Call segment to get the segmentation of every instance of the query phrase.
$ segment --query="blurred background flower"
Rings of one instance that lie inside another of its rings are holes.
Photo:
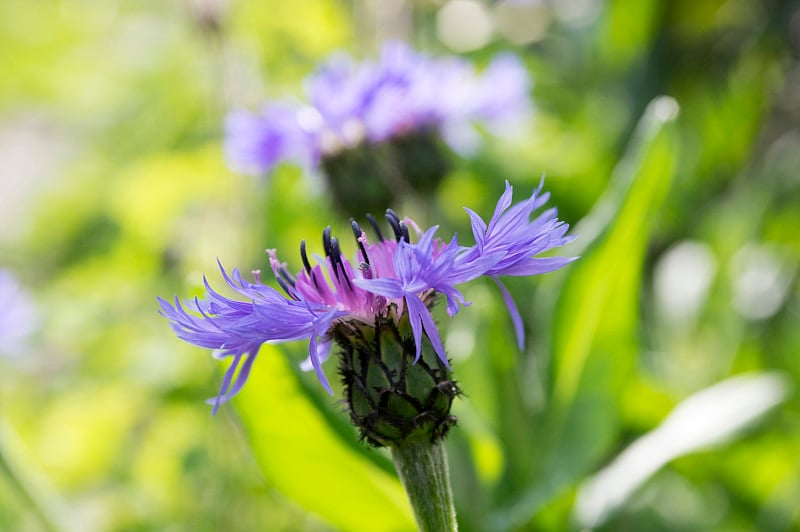
[[[307,77],[342,50],[357,64],[380,64],[385,43],[403,41],[431,62],[454,56],[485,80],[498,59],[512,55],[534,83],[524,90],[537,114],[512,135],[481,134],[473,152],[445,153],[442,178],[421,200],[404,192],[390,196],[397,210],[427,226],[436,221],[469,245],[470,226],[460,206],[489,213],[506,180],[531,190],[545,173],[553,204],[580,237],[563,250],[582,259],[542,279],[511,279],[507,284],[525,321],[526,350],[521,354],[494,284],[475,282],[464,291],[474,307],[448,321],[442,336],[467,397],[453,403],[459,423],[446,440],[461,527],[468,530],[560,530],[573,524],[608,529],[796,529],[800,524],[800,404],[795,390],[800,374],[799,300],[800,6],[789,0],[524,1],[433,0],[155,1],[5,0],[0,6],[0,267],[13,274],[35,303],[36,329],[27,338],[25,356],[0,358],[0,529],[124,530],[177,527],[195,530],[408,530],[413,519],[388,457],[362,445],[335,403],[300,366],[303,347],[265,345],[245,390],[213,419],[203,401],[220,386],[221,370],[205,350],[180,344],[157,313],[156,294],[202,294],[202,275],[218,258],[245,271],[266,267],[265,246],[287,249],[336,218],[336,235],[350,230],[331,191],[311,173],[291,164],[277,165],[264,180],[225,169],[224,122],[229,111],[297,100]],[[646,478],[619,476],[631,459],[647,456]],[[734,396],[751,398],[748,410],[725,408]],[[291,271],[301,270],[300,258],[287,255]]]
[[[0,354],[13,355],[21,353],[28,338],[35,329],[37,320],[35,306],[29,293],[9,270],[0,269]]]
[[[526,69],[513,55],[505,54],[494,59],[479,76],[468,61],[452,56],[435,59],[419,54],[403,43],[395,41],[384,45],[378,60],[358,63],[345,53],[336,53],[306,79],[306,91],[310,104],[266,103],[260,113],[238,110],[228,115],[226,123],[226,153],[230,166],[236,170],[257,175],[267,172],[283,161],[293,161],[313,170],[321,169],[336,207],[352,215],[360,210],[380,212],[406,195],[417,193],[424,197],[435,190],[448,171],[446,156],[441,150],[442,139],[461,152],[474,152],[480,142],[472,122],[480,123],[497,133],[519,130],[530,114],[529,81]]]

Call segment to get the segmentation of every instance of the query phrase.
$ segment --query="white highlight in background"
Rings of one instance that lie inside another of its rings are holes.
[[[681,402],[657,428],[641,437],[627,448],[610,464],[581,486],[576,497],[575,518],[580,526],[592,528],[601,525],[615,511],[624,505],[634,492],[662,467],[673,459],[727,440],[786,399],[790,390],[789,380],[782,374],[775,372],[765,372],[734,377],[700,391]]]

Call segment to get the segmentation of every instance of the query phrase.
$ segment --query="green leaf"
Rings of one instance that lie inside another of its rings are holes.
[[[575,234],[589,241],[586,253],[572,268],[562,290],[554,325],[553,359],[554,367],[553,403],[557,410],[567,408],[573,403],[582,386],[592,388],[596,385],[612,393],[615,382],[597,383],[590,380],[583,382],[587,365],[600,357],[613,361],[617,367],[611,370],[616,375],[622,373],[619,363],[628,368],[635,354],[635,343],[640,279],[653,217],[668,192],[677,158],[674,130],[670,127],[677,113],[677,103],[670,98],[662,97],[651,102],[640,121],[630,147],[616,169],[606,197],[602,198],[592,212],[575,230]],[[621,360],[621,351],[625,351],[626,360]]]
[[[668,192],[677,157],[672,124],[677,113],[677,105],[672,98],[662,97],[651,102],[637,127],[629,147],[616,168],[608,189],[591,213],[573,230],[579,239],[569,252],[583,254],[568,270],[555,310],[552,347],[552,386],[548,411],[540,431],[541,439],[531,443],[533,459],[538,461],[532,487],[493,520],[497,527],[526,522],[542,504],[597,463],[615,440],[619,431],[617,398],[634,364],[638,352],[637,335],[641,273],[653,217]]]
[[[414,528],[413,516],[400,483],[397,478],[362,456],[331,427],[302,389],[282,353],[273,346],[264,345],[246,386],[236,401],[249,442],[268,483],[286,496],[341,530],[410,530]]]
[[[787,398],[792,387],[789,377],[781,372],[755,372],[730,378],[700,391],[682,401],[658,427],[636,440],[598,473],[583,483],[576,497],[575,516],[582,528],[595,529],[626,504],[634,493],[665,465],[676,458],[729,441]]]

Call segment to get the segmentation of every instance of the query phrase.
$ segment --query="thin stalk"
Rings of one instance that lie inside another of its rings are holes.
[[[449,477],[446,452],[442,442],[431,443],[425,440],[392,446],[392,456],[399,476],[408,496],[420,532],[456,532],[458,528]]]

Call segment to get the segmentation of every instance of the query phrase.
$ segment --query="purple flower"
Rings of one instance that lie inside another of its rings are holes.
[[[231,167],[238,171],[255,174],[266,172],[282,161],[318,165],[321,158],[358,145],[362,142],[381,143],[396,137],[431,129],[440,130],[446,141],[461,152],[475,144],[473,124],[481,123],[494,133],[499,133],[510,124],[524,120],[530,113],[531,108],[528,96],[530,82],[524,66],[512,55],[500,55],[479,75],[471,63],[459,58],[433,58],[419,54],[404,44],[395,42],[385,45],[379,60],[358,63],[343,53],[334,55],[306,80],[305,88],[310,105],[273,104],[256,114],[245,111],[232,112],[226,124],[226,153]]]
[[[549,195],[541,193],[541,184],[527,200],[512,205],[512,188],[508,183],[488,224],[468,208],[476,245],[462,247],[455,236],[447,243],[436,237],[438,225],[423,231],[409,218],[401,219],[389,209],[386,217],[396,238],[386,239],[372,216],[367,216],[378,240],[372,243],[354,220],[351,225],[359,248],[353,263],[342,254],[339,242],[327,228],[323,234],[324,260],[312,266],[303,241],[299,247],[304,269],[293,276],[278,259],[275,250],[268,250],[270,266],[283,293],[261,283],[259,272],[254,272],[255,284],[244,280],[236,268],[230,274],[220,265],[225,282],[242,297],[232,299],[215,292],[206,281],[207,299],[185,304],[176,297],[173,304],[159,298],[161,314],[169,320],[178,337],[195,345],[217,350],[215,357],[233,359],[214,404],[214,411],[239,391],[246,381],[261,344],[309,339],[308,362],[327,391],[333,393],[320,364],[328,357],[332,341],[331,328],[343,321],[354,321],[366,326],[373,325],[378,317],[399,320],[407,313],[418,360],[424,333],[441,362],[449,368],[443,344],[430,311],[436,293],[445,295],[448,314],[452,316],[468,304],[457,286],[482,276],[490,276],[498,283],[509,307],[521,347],[523,338],[520,314],[498,277],[505,275],[532,275],[556,270],[575,258],[536,258],[538,254],[569,242],[568,225],[556,218],[556,209],[546,210],[531,221],[531,215],[547,201]],[[411,242],[409,227],[417,234],[416,243]]]
[[[0,353],[15,354],[22,349],[26,340],[36,327],[37,317],[36,307],[30,295],[20,284],[13,274],[6,270],[0,268]]]
[[[307,164],[316,157],[311,151],[310,134],[303,126],[296,109],[289,105],[276,103],[264,107],[260,114],[254,114],[243,111],[232,112],[227,116],[226,123],[227,138],[225,147],[228,161],[234,170],[248,174],[256,174],[262,172],[264,168],[272,167],[284,159],[290,158],[302,164]]]

